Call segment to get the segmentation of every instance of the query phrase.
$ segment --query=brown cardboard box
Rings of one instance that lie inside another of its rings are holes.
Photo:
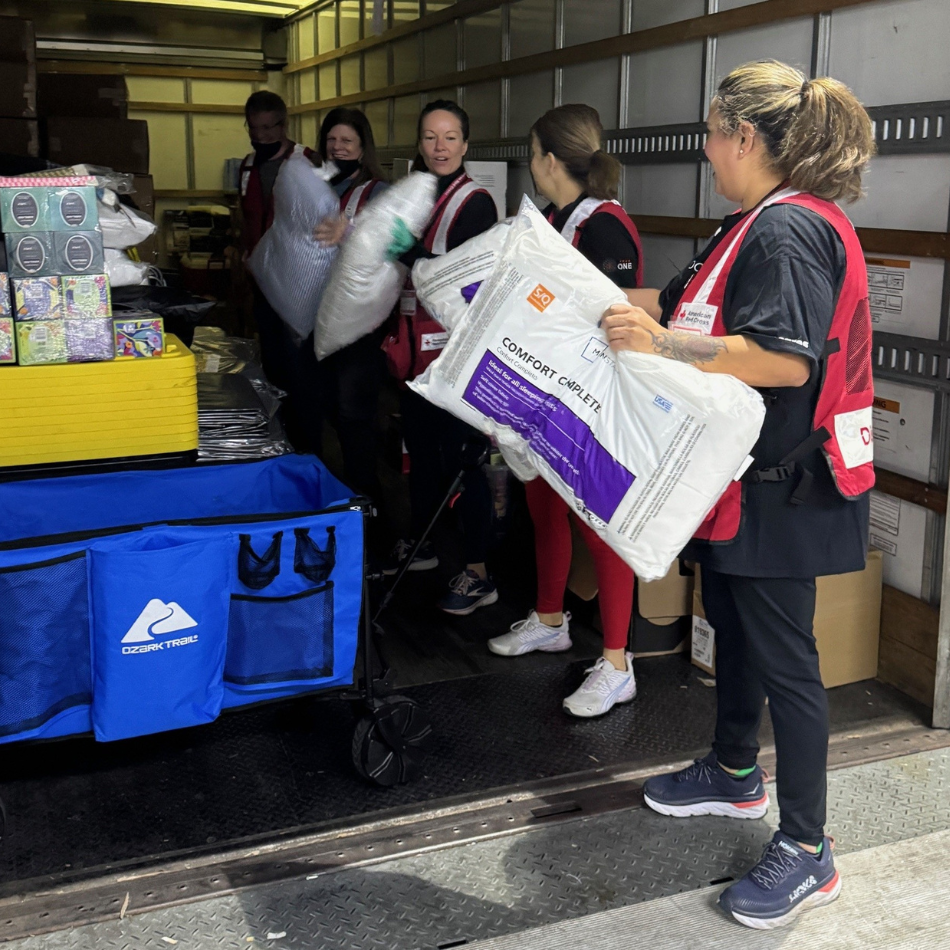
[[[46,120],[46,133],[47,157],[52,161],[62,165],[84,164],[105,166],[119,171],[145,175],[149,174],[149,153],[148,122],[141,120],[98,118],[54,117]]]
[[[38,120],[32,119],[20,119],[0,118],[0,153],[25,157],[38,158],[40,153]]]
[[[871,548],[864,571],[817,578],[816,608],[814,626],[823,683],[828,688],[872,678],[877,675],[882,593],[882,553]],[[711,660],[714,655],[714,640],[711,636],[707,644],[705,633],[712,630],[705,619],[701,599],[701,579],[697,570],[693,609],[693,630],[691,656],[693,664],[713,673]]]
[[[36,75],[35,64],[0,62],[0,116],[11,118],[36,118]]]
[[[0,61],[35,64],[36,58],[36,47],[34,26],[31,20],[17,17],[3,16],[0,20]]]
[[[40,73],[37,78],[37,110],[40,116],[57,116],[126,119],[128,110],[128,93],[125,77],[112,75]]]

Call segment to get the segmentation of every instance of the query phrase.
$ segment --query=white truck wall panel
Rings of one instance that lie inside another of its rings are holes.
[[[508,137],[527,137],[530,128],[538,118],[553,107],[554,87],[553,71],[544,72],[514,77],[510,80],[509,118]]]
[[[885,380],[875,379],[874,386],[873,426],[874,430],[874,462],[889,470],[927,483],[930,479],[935,399],[935,393],[921,387]]]
[[[807,76],[810,66],[814,25],[812,18],[802,18],[720,35],[717,42],[715,75],[718,82],[737,66],[759,59],[775,59],[803,69]]]
[[[473,141],[495,139],[501,136],[500,122],[501,112],[501,82],[497,80],[464,87],[464,106],[471,119],[471,136]]]
[[[633,5],[632,30],[639,30],[647,29],[683,20],[701,16],[706,12],[705,5],[705,0],[634,0]]]
[[[871,497],[870,544],[883,551],[883,578],[885,583],[917,598],[923,598],[922,584],[924,565],[924,554],[927,534],[928,510],[874,490]]]
[[[615,36],[620,34],[622,26],[622,7],[621,0],[585,0],[581,3],[574,0],[567,0],[564,9],[564,47],[571,46]]]
[[[693,164],[672,164],[668,165],[625,165],[623,174],[624,188],[624,207],[632,214],[693,217],[695,213],[698,172],[697,166]]]
[[[417,81],[420,77],[420,35],[414,35],[401,40],[394,41],[392,45],[394,80],[395,85]]]
[[[360,54],[356,54],[344,58],[340,60],[340,95],[350,95],[360,92],[360,73],[361,59]]]
[[[554,49],[555,31],[555,0],[519,0],[509,5],[510,27],[510,54],[513,59],[548,51]]]
[[[364,71],[366,90],[382,89],[388,85],[388,50],[384,47],[367,51],[363,54],[364,58]]]
[[[619,103],[618,96],[620,77],[620,59],[616,58],[564,67],[562,73],[562,100],[563,104],[574,103],[582,103],[594,107],[599,113],[602,125],[606,130],[615,129],[619,124],[618,107]]]
[[[394,99],[393,138],[393,145],[414,145],[417,140],[417,129],[420,107],[418,95],[411,95]]]
[[[628,127],[654,126],[695,122],[702,118],[703,42],[693,42],[661,49],[631,54],[629,68],[629,103],[626,123]]]
[[[372,129],[377,147],[387,147],[389,143],[389,100],[381,100],[364,104],[364,111]]]
[[[529,197],[538,207],[544,208],[548,202],[536,194],[529,169],[526,165],[510,165],[507,186],[507,209],[509,215],[516,214],[524,196]]]
[[[868,196],[845,208],[856,227],[936,231],[946,232],[950,205],[950,155],[944,154],[878,156],[872,159],[864,181]]]
[[[457,71],[457,44],[456,27],[454,21],[424,31],[424,69],[426,78],[433,78],[452,73]]]
[[[950,60],[947,55],[950,32],[950,4],[945,0],[890,0],[832,12],[829,74],[847,84],[866,105],[882,105],[950,99]]]
[[[471,17],[463,21],[463,35],[465,68],[475,68],[500,62],[502,43],[501,10],[493,10],[483,14]]]
[[[644,234],[641,238],[644,260],[644,287],[663,288],[694,258],[694,242],[689,238]]]
[[[869,298],[873,325],[876,330],[934,340],[939,340],[943,284],[946,265],[943,260],[934,258],[890,257],[868,255],[866,259],[869,279]]]

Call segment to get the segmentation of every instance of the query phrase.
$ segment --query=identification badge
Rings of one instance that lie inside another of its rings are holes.
[[[872,406],[834,415],[835,437],[843,460],[848,470],[873,461],[873,429]]]
[[[702,335],[711,335],[714,323],[719,309],[711,304],[690,303],[681,305],[670,324],[670,330],[696,333]]]
[[[404,316],[413,316],[416,311],[416,296],[414,290],[403,290],[400,295],[400,314]]]
[[[440,350],[444,348],[448,342],[449,336],[448,332],[441,332],[437,333],[427,333],[421,335],[421,352],[428,352]]]
[[[248,188],[251,171],[249,170],[244,170],[241,175],[241,182],[240,191],[242,196],[246,196]]]

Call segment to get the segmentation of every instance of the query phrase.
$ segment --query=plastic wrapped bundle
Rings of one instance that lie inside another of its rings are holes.
[[[432,174],[416,172],[399,181],[366,206],[356,219],[353,231],[344,242],[340,258],[333,270],[317,316],[315,332],[315,350],[318,359],[323,359],[380,326],[390,314],[396,303],[406,275],[406,267],[387,258],[387,251],[393,243],[408,232],[417,238],[422,234],[434,207],[437,179]]]
[[[704,373],[691,366],[653,355],[611,351],[598,324],[607,307],[625,300],[623,293],[552,228],[532,204],[525,201],[494,271],[456,326],[443,353],[410,388],[484,432],[493,435],[518,476],[517,457],[526,458],[569,505],[645,580],[660,579],[740,469],[757,439],[766,410],[759,394],[732,376]]]
[[[335,166],[328,165],[318,169],[303,154],[292,154],[282,165],[274,186],[274,220],[249,257],[247,264],[264,296],[299,340],[305,339],[313,332],[316,313],[338,250],[324,245],[313,239],[313,228],[330,215],[339,215],[339,198],[323,178],[335,174]]]

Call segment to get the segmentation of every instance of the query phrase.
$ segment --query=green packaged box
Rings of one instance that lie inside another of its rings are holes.
[[[97,231],[61,231],[52,233],[54,257],[56,265],[55,273],[63,275],[84,274],[102,274],[104,270],[104,255],[101,232]]]
[[[54,276],[46,277],[14,278],[13,282],[15,317],[18,322],[27,322],[59,320],[64,317],[63,301],[61,291],[61,278]]]
[[[89,231],[98,229],[98,210],[96,200],[96,191],[93,185],[68,188],[52,188],[48,190],[49,231],[71,231],[80,230]]]
[[[15,232],[6,234],[7,265],[10,276],[14,278],[25,277],[54,275],[58,273],[55,263],[52,236],[49,232],[26,233]]]
[[[104,274],[78,276],[65,276],[61,280],[66,319],[105,318],[112,316],[109,278]]]
[[[48,189],[43,187],[0,188],[0,223],[5,234],[44,231],[49,231]]]
[[[10,280],[8,274],[4,272],[0,272],[0,318],[5,317],[11,317],[13,312],[11,297],[11,291]]]
[[[16,362],[16,349],[15,326],[12,317],[0,317],[0,364],[10,364]]]
[[[30,322],[16,323],[17,347],[20,366],[48,363],[63,363],[67,361],[67,344],[64,321]]]

